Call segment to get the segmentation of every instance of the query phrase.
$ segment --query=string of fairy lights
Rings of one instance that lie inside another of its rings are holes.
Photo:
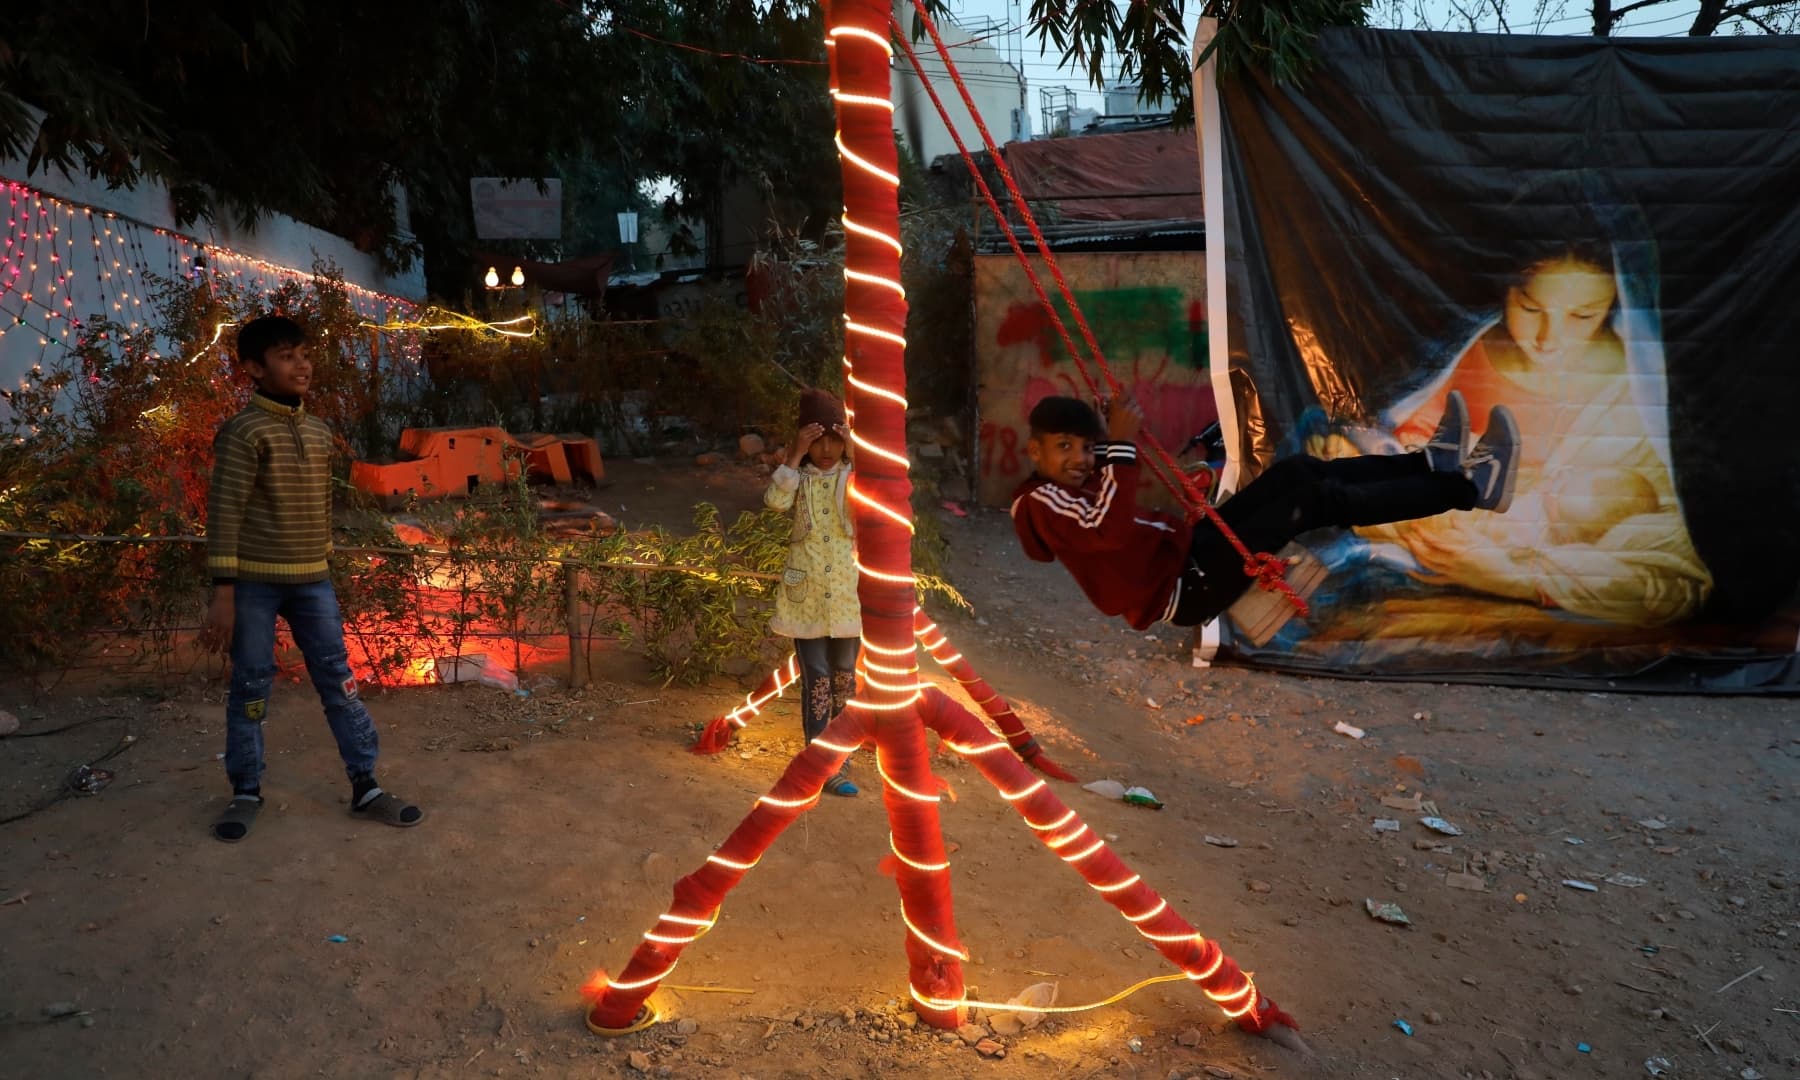
[[[145,326],[146,295],[152,275],[171,280],[205,274],[210,280],[267,296],[287,284],[312,284],[316,273],[239,252],[86,203],[60,198],[15,180],[0,178],[6,201],[6,223],[0,253],[0,335],[22,326],[39,335],[42,346],[64,343],[93,315],[103,315],[133,331]],[[410,300],[347,282],[341,286],[356,311],[365,318],[387,323],[414,313],[418,306]],[[78,247],[92,258],[81,259]]]
[[[0,347],[20,351],[5,339],[21,333],[34,336],[38,353],[19,380],[21,391],[44,378],[52,348],[73,352],[85,342],[84,329],[98,318],[133,334],[154,326],[154,290],[158,282],[199,281],[213,291],[272,299],[284,289],[316,287],[318,272],[276,263],[87,203],[61,198],[15,180],[0,177],[5,203],[5,228],[0,234]],[[493,323],[341,280],[333,283],[358,317],[359,326],[388,338],[382,352],[408,377],[423,374],[420,333],[462,331],[500,337],[529,338],[537,333],[536,317],[528,314]],[[209,356],[224,357],[219,344],[233,320],[215,322],[209,341],[182,359],[190,366]],[[143,413],[147,417],[169,408],[160,405]],[[55,393],[65,392],[72,383],[64,382]]]
[[[6,222],[0,237],[0,346],[10,334],[34,335],[40,372],[52,349],[74,350],[83,342],[83,328],[98,316],[132,333],[152,325],[156,281],[203,280],[210,288],[270,297],[285,287],[314,285],[315,271],[275,263],[94,205],[62,198],[13,179],[0,178]],[[367,325],[379,329],[415,322],[421,310],[414,301],[343,281],[342,294]],[[416,362],[416,348],[402,348],[396,354]]]

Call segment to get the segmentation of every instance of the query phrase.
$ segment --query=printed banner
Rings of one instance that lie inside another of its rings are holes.
[[[1593,39],[1338,30],[1320,36],[1320,65],[1299,88],[1240,74],[1224,78],[1208,146],[1217,150],[1225,199],[1209,212],[1209,235],[1224,241],[1229,391],[1224,425],[1245,482],[1285,455],[1340,456],[1406,452],[1428,441],[1454,389],[1467,399],[1475,437],[1517,423],[1516,490],[1507,512],[1470,511],[1302,538],[1332,571],[1312,610],[1261,650],[1227,637],[1236,654],[1259,663],[1345,672],[1536,681],[1638,679],[1641,686],[1706,690],[1799,689],[1800,445],[1792,432],[1800,407],[1800,198],[1800,47],[1793,38]]]
[[[1208,374],[1203,252],[1196,252],[1065,253],[1056,259],[1114,374],[1143,404],[1146,428],[1174,455],[1217,420],[1217,407]],[[1018,483],[1033,470],[1026,453],[1028,412],[1047,395],[1093,398],[1015,255],[977,255],[975,262],[976,354],[980,425],[977,450],[978,498],[984,505],[1007,506]],[[1042,262],[1034,258],[1034,268],[1078,348],[1081,334]],[[1169,505],[1170,495],[1145,471],[1140,497],[1151,504]],[[1204,452],[1200,448],[1179,458],[1184,468],[1204,461]]]

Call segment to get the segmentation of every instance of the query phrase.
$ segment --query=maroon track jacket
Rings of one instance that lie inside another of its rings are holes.
[[[1095,447],[1095,469],[1078,490],[1033,474],[1016,488],[1009,513],[1026,554],[1037,562],[1061,561],[1091,602],[1104,614],[1124,617],[1134,628],[1141,630],[1171,615],[1176,583],[1188,557],[1192,529],[1184,520],[1161,512],[1138,509],[1136,495],[1140,469],[1135,445],[1128,442],[1102,442]]]

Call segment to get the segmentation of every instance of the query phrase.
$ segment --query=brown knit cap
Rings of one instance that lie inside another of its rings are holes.
[[[845,410],[841,401],[834,395],[826,391],[814,388],[809,388],[802,391],[800,399],[797,430],[814,423],[822,425],[827,431],[846,422]]]

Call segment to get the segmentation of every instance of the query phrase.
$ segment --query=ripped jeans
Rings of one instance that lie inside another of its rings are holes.
[[[801,703],[804,738],[809,743],[819,736],[855,692],[855,668],[860,648],[860,640],[856,638],[812,638],[794,640],[795,651],[798,657],[802,684]]]
[[[330,580],[304,584],[280,584],[240,581],[234,587],[235,617],[231,648],[231,672],[227,703],[225,767],[235,791],[258,787],[264,767],[263,728],[276,669],[274,651],[277,616],[285,619],[321,701],[348,775],[353,779],[373,774],[380,743],[373,722],[362,702],[347,657],[340,609]]]

